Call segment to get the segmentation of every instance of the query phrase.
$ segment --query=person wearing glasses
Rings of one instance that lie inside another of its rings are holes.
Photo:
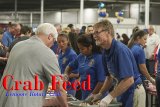
[[[3,33],[2,42],[2,43],[5,47],[7,50],[11,44],[15,39],[15,36],[18,35],[19,31],[20,32],[21,27],[19,23],[12,23],[10,22],[8,26],[8,30]]]
[[[65,71],[65,75],[66,73],[67,75],[71,73],[71,71],[77,69],[81,80],[80,79],[81,84],[82,82],[87,80],[87,75],[90,75],[90,84],[91,90],[83,90],[82,88],[82,100],[85,100],[88,96],[97,94],[99,91],[99,90],[103,85],[105,78],[105,74],[104,69],[102,63],[102,57],[101,53],[100,48],[96,46],[95,41],[92,36],[88,36],[86,35],[87,34],[79,36],[79,37],[77,41],[78,47],[80,51],[80,53],[76,59],[68,65],[68,66]],[[84,87],[88,87],[90,86],[86,86]]]
[[[114,30],[113,26],[111,22],[107,20],[104,20],[99,22],[94,25],[94,38],[96,41],[96,43],[97,45],[102,47],[103,48],[103,52],[102,57],[104,67],[106,74],[107,77],[103,86],[98,94],[93,97],[95,98],[91,101],[93,102],[99,100],[104,93],[109,89],[112,83],[113,79],[115,79],[117,80],[117,84],[113,90],[105,97],[100,101],[100,107],[107,107],[111,102],[114,98],[119,97],[116,99],[120,102],[122,102],[122,106],[125,107],[133,107],[133,100],[135,87],[136,87],[140,84],[142,84],[142,81],[138,72],[138,68],[137,67],[136,62],[132,53],[129,48],[122,43],[118,41],[115,40],[114,35]]]

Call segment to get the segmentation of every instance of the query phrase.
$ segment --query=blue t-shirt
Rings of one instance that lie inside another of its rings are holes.
[[[95,53],[90,56],[85,56],[81,54],[79,54],[75,61],[69,64],[69,66],[73,69],[78,69],[79,74],[80,74],[81,79],[81,83],[82,81],[86,81],[87,75],[90,75],[91,79],[91,89],[89,92],[87,89],[87,91],[82,90],[82,99],[85,99],[94,89],[98,82],[104,82],[105,80],[105,74],[104,69],[102,63],[102,55],[100,54]]]
[[[3,45],[7,47],[9,47],[14,40],[14,36],[8,31],[7,31],[3,33],[2,42]]]
[[[131,48],[131,50],[133,54],[137,64],[139,71],[140,72],[139,64],[145,64],[145,54],[143,49],[140,44],[134,44]],[[145,78],[142,74],[141,77],[143,81]]]
[[[111,48],[107,50],[105,49],[104,48],[102,56],[103,60],[104,67],[107,76],[111,75],[115,77],[119,83],[122,79],[129,77],[133,77],[134,79],[134,84],[125,92],[121,95],[121,99],[120,100],[123,104],[124,107],[133,107],[133,98],[135,86],[140,83],[142,83],[142,81],[140,77],[140,73],[139,73],[137,65],[133,55],[129,48],[122,43],[113,39],[112,41]]]

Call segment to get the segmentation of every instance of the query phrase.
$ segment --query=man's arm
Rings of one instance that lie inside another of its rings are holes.
[[[67,96],[66,92],[63,88],[62,86],[62,82],[61,81],[59,86],[57,83],[55,93],[59,93],[61,94],[56,97],[59,102],[60,106],[61,107],[68,107],[67,100]]]
[[[107,76],[105,81],[101,89],[98,94],[94,95],[93,97],[94,97],[92,101],[90,102],[95,102],[101,99],[103,95],[104,93],[105,95],[105,93],[110,87],[112,83],[113,77],[111,76]]]
[[[44,72],[46,76],[46,80],[47,78],[48,80],[51,84],[52,80],[52,76],[50,75],[61,75],[59,67],[58,61],[55,55],[50,49],[47,54],[42,54],[44,55],[40,58],[44,58],[40,61],[43,61],[44,66],[43,67]],[[56,84],[56,90],[54,90],[56,94],[60,93],[61,94],[56,96],[58,97],[56,97],[59,102],[61,102],[58,104],[62,105],[59,107],[68,107],[67,102],[67,96],[65,91],[62,86],[62,82],[60,78],[57,78],[58,81],[59,79],[59,84]]]
[[[69,76],[69,78],[79,78],[79,73],[75,74],[76,73],[71,73],[67,76]]]
[[[111,76],[107,76],[105,81],[100,91],[98,92],[102,94],[103,94],[108,90],[109,90],[110,87],[112,83],[113,77],[110,75]]]
[[[121,81],[118,85],[110,94],[113,98],[114,98],[120,95],[126,91],[134,82],[134,80],[132,76],[130,77],[125,78],[122,80]]]

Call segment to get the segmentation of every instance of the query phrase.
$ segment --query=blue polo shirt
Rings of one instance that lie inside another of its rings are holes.
[[[3,45],[7,47],[9,47],[14,40],[14,36],[8,31],[7,31],[3,33],[2,42]]]
[[[95,53],[90,56],[84,56],[83,54],[79,54],[77,58],[76,58],[74,62],[70,63],[69,66],[73,69],[78,69],[79,74],[80,74],[81,79],[81,83],[82,81],[86,81],[86,76],[89,75],[90,75],[91,79],[91,89],[89,92],[87,89],[87,91],[82,90],[82,99],[85,99],[94,89],[98,82],[104,82],[105,80],[105,74],[104,69],[102,63],[102,55],[100,54]]]
[[[107,76],[111,75],[115,77],[119,83],[122,79],[133,76],[134,78],[134,85],[131,86],[127,91],[122,94],[120,100],[123,104],[124,107],[133,107],[133,98],[135,86],[140,83],[142,83],[136,62],[132,53],[129,48],[122,43],[113,39],[112,41],[111,48],[107,50],[105,49],[104,48],[102,56],[103,60],[104,67]]]
[[[64,72],[68,64],[73,61],[77,58],[77,55],[73,49],[69,48],[68,47],[65,53],[64,52],[63,54],[61,50],[58,56],[58,60],[61,71],[62,74],[64,74]]]
[[[64,74],[64,72],[68,64],[75,60],[77,57],[77,55],[74,50],[69,47],[68,47],[65,52],[64,54],[61,50],[60,53],[58,55],[58,60],[61,72],[61,74]],[[72,95],[75,96],[76,91],[74,90],[68,90],[67,93]],[[77,79],[75,78],[71,78],[70,77],[69,82],[73,82]],[[69,86],[66,88],[70,89],[72,87]],[[75,70],[74,73],[77,73],[77,70]]]
[[[140,72],[139,64],[145,64],[145,54],[143,49],[141,45],[139,44],[134,44],[131,48],[131,50],[133,54],[137,64],[139,71]],[[142,75],[141,76],[141,77],[144,81],[145,77]]]

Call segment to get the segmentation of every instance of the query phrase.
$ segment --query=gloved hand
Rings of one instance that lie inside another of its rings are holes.
[[[108,107],[108,106],[111,102],[113,99],[113,98],[109,93],[107,96],[100,101],[99,107]]]
[[[101,99],[102,98],[102,94],[101,93],[97,93],[99,94],[94,95],[94,97],[92,101],[90,102],[95,102]]]
[[[93,94],[91,93],[85,100],[86,103],[91,103],[91,102],[94,98],[95,94]]]

